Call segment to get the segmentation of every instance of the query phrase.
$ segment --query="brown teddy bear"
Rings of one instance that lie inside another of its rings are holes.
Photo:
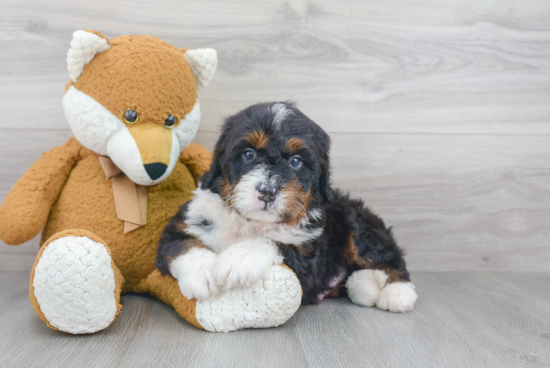
[[[212,331],[229,331],[242,328],[275,326],[283,323],[294,314],[300,304],[301,292],[299,282],[293,272],[282,266],[272,266],[261,281],[251,286],[227,291],[213,299],[204,301],[188,300],[181,293],[176,280],[170,276],[163,276],[154,266],[158,242],[163,229],[180,205],[189,200],[201,174],[208,169],[212,156],[209,151],[191,142],[201,121],[197,89],[208,85],[217,67],[217,54],[213,49],[182,50],[151,36],[123,36],[110,40],[97,31],[81,31],[74,32],[67,58],[70,80],[63,99],[63,108],[75,138],[43,155],[13,187],[0,207],[0,238],[10,245],[20,244],[34,237],[43,229],[40,249],[31,274],[30,299],[37,314],[51,328],[75,334],[96,332],[109,326],[121,310],[120,294],[126,292],[150,293],[173,307],[184,318],[197,327]]]

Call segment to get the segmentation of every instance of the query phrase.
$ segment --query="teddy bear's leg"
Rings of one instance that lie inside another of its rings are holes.
[[[286,322],[296,311],[301,303],[302,290],[299,281],[294,272],[284,265],[276,265],[269,268],[260,281],[250,286],[230,289],[210,299],[198,301],[194,299],[189,300],[181,294],[177,280],[168,275],[162,275],[157,269],[152,273],[139,286],[140,292],[148,292],[175,308],[178,313],[189,322],[195,326],[213,332],[225,332],[248,328],[265,328],[278,326]]]
[[[124,280],[122,275],[111,258],[109,249],[103,240],[91,233],[83,230],[65,230],[54,235],[41,247],[31,273],[30,286],[30,300],[38,316],[51,328],[65,332],[76,334],[92,333],[104,329],[112,323],[122,307],[120,303],[120,293]]]

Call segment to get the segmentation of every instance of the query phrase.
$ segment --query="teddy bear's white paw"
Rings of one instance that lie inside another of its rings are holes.
[[[418,296],[415,290],[415,286],[410,282],[394,282],[385,286],[381,291],[376,302],[376,306],[380,309],[384,310],[388,310],[392,312],[406,312],[412,310],[416,301]]]
[[[200,248],[193,248],[170,263],[170,271],[174,277],[178,280],[178,284],[181,291],[184,296],[189,299],[194,299],[201,300],[210,298],[218,293],[218,288],[213,275],[213,271],[217,255],[208,249]]]
[[[346,284],[348,295],[351,301],[356,304],[369,307],[375,305],[380,293],[386,282],[388,277],[386,273],[381,270],[364,269],[353,272],[347,281]]]
[[[274,264],[278,264],[282,262],[282,258],[270,241],[263,239],[248,239],[233,245],[219,254],[214,269],[214,276],[218,285],[222,288],[230,288],[240,285],[251,285],[260,280],[269,267]]]
[[[117,310],[117,305],[115,297],[115,280],[109,252],[104,245],[96,242],[85,236],[69,236],[59,238],[51,242],[43,252],[34,271],[34,278],[32,282],[34,294],[41,310],[51,326],[65,332],[76,334],[92,333],[104,329],[114,320]]]
[[[225,332],[248,328],[265,328],[278,326],[286,322],[297,310],[301,304],[302,292],[299,280],[292,271],[282,265],[276,265],[268,268],[259,281],[249,287],[242,287],[224,291],[219,295],[211,299],[196,301],[195,314],[198,321],[205,330],[213,332]]]

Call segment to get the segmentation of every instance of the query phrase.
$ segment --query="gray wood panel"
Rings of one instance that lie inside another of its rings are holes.
[[[475,1],[460,0],[442,2],[433,0],[345,1],[168,1],[106,1],[83,2],[69,1],[3,0],[0,9],[0,120],[0,200],[33,161],[52,146],[63,143],[70,135],[60,104],[68,78],[65,59],[72,31],[83,28],[98,29],[110,37],[131,33],[153,35],[182,47],[215,47],[219,53],[219,70],[210,86],[200,94],[203,119],[196,141],[212,148],[222,118],[258,101],[295,99],[303,111],[331,133],[333,140],[334,183],[363,199],[393,226],[399,242],[408,250],[407,260],[412,270],[523,270],[544,271],[550,269],[550,103],[550,2],[545,0]],[[29,270],[36,254],[36,239],[21,247],[10,248],[0,243],[0,270]]]
[[[403,315],[353,305],[347,298],[323,301],[320,305],[303,307],[282,327],[264,330],[246,330],[223,334],[204,332],[189,325],[169,307],[151,297],[129,294],[122,297],[123,311],[108,329],[95,334],[82,336],[69,335],[49,329],[35,314],[28,300],[27,274],[23,272],[0,272],[0,367],[79,367],[84,366],[105,367],[118,366],[127,367],[166,366],[183,367],[436,367],[541,367],[550,365],[550,285],[550,273],[420,273],[412,275],[420,297],[414,310]]]
[[[394,229],[397,240],[406,249],[408,268],[413,271],[434,271],[509,270],[548,271],[550,263],[549,225],[550,213],[550,170],[548,164],[550,145],[546,136],[501,136],[498,140],[486,135],[417,135],[332,133],[333,153],[332,157],[334,186],[351,192],[353,196],[360,197]],[[35,259],[38,238],[21,247],[0,247],[0,270],[30,270]],[[70,135],[70,131],[45,131],[29,137],[28,143],[46,148],[49,142],[61,143]],[[11,167],[14,182],[37,157],[33,151],[19,157]],[[218,133],[200,132],[196,141],[212,149]],[[16,154],[22,145],[13,143],[5,149]],[[0,197],[6,194],[8,188],[0,186]],[[15,142],[15,137],[7,141]],[[9,135],[17,133],[10,130]]]
[[[2,41],[0,53],[1,97],[0,108],[9,114],[0,123],[1,128],[25,127],[62,129],[66,127],[60,103],[68,77],[64,61],[72,32],[83,27],[100,30],[110,37],[131,33],[154,35],[181,47],[215,47],[219,52],[219,71],[211,86],[202,93],[204,117],[202,129],[214,130],[222,117],[259,100],[296,99],[307,113],[332,131],[456,133],[493,133],[500,134],[549,133],[550,59],[547,51],[550,47],[550,4],[544,0],[485,1],[481,5],[466,0],[447,2],[428,0],[419,1],[289,1],[215,1],[157,2],[153,9],[147,1],[111,1],[79,2],[22,0],[3,0]]]

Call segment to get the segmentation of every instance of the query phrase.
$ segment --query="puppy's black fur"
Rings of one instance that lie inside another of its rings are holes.
[[[254,105],[226,119],[222,129],[222,133],[215,147],[214,158],[210,169],[201,179],[202,189],[208,189],[225,199],[228,206],[232,206],[231,195],[240,179],[260,165],[268,170],[271,177],[277,178],[277,193],[285,192],[289,196],[294,196],[296,200],[280,211],[277,222],[299,229],[304,232],[319,235],[298,245],[277,242],[285,263],[298,275],[303,291],[302,304],[317,303],[325,297],[336,297],[346,295],[345,282],[354,271],[361,269],[381,269],[388,275],[388,283],[399,281],[410,281],[402,251],[397,245],[389,228],[360,201],[331,188],[329,151],[330,139],[326,132],[301,112],[291,102],[279,103],[266,103]],[[158,249],[157,266],[163,274],[170,274],[169,263],[176,255],[184,253],[192,244],[193,236],[183,233],[186,209],[184,205],[165,230]],[[245,159],[244,152],[253,150],[253,160]],[[289,163],[296,157],[301,162],[297,168]],[[270,208],[266,202],[266,212]],[[274,108],[283,105],[284,109]]]
[[[300,280],[303,290],[302,304],[314,304],[318,302],[326,295],[333,297],[346,296],[346,291],[344,285],[347,278],[354,271],[366,268],[382,269],[390,275],[395,275],[389,281],[410,281],[403,256],[403,252],[397,245],[391,233],[391,229],[387,228],[382,220],[363,205],[362,200],[352,199],[338,190],[334,190],[332,203],[324,206],[323,235],[301,247],[280,245],[287,265],[294,270]]]

